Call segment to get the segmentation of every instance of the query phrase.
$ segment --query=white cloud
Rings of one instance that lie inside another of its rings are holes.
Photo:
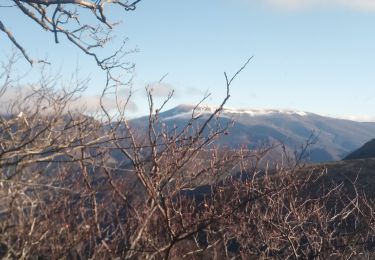
[[[375,0],[263,0],[259,2],[269,6],[280,8],[287,10],[297,10],[313,8],[334,8],[336,7],[345,8],[363,11],[375,11]],[[244,0],[252,3],[256,1],[258,2],[260,1],[254,0]]]
[[[158,82],[153,83],[149,84],[149,87],[154,97],[159,97],[164,98],[168,96],[174,89],[172,85],[168,83]],[[174,95],[175,97],[175,92]]]
[[[185,89],[185,95],[190,96],[197,96],[202,97],[204,96],[209,92],[208,89],[193,87],[190,86]]]
[[[35,89],[30,86],[26,86],[22,87],[9,87],[0,97],[0,114],[17,114],[22,110],[26,109],[31,111],[37,107],[42,110],[39,111],[47,113],[55,111],[52,105],[47,99],[38,99],[39,95],[35,95]],[[100,102],[101,97],[98,95],[83,95],[83,96],[74,98],[68,102],[67,110],[72,111],[77,111],[92,114],[94,114],[101,111]],[[113,93],[108,95],[102,99],[102,103],[106,110],[116,110],[118,102],[120,108],[122,108],[131,92],[127,89],[117,92],[117,97]],[[126,111],[133,112],[137,112],[138,108],[131,98],[127,104]]]
[[[349,120],[361,122],[375,122],[375,116],[365,115],[347,115],[345,116],[336,116],[336,118],[344,119]]]
[[[72,110],[76,110],[80,111],[81,110],[85,111],[85,113],[93,114],[101,110],[100,103],[100,96],[96,96],[92,95],[94,96],[84,96],[74,101],[69,104],[69,109]],[[118,102],[119,102],[120,109],[125,103],[127,97],[119,98],[118,97],[117,101],[115,97],[105,97],[102,99],[102,103],[105,109],[109,111],[110,110],[116,110],[117,106],[116,102]],[[127,104],[126,109],[131,112],[136,112],[138,109],[137,105],[131,100],[129,100]]]

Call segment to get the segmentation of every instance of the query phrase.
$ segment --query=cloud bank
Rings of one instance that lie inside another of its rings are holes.
[[[154,82],[150,84],[149,83],[149,87],[153,96],[155,97],[162,98],[166,98],[173,90],[174,92],[174,88],[171,84],[162,82]],[[176,96],[176,93],[174,93],[174,96]]]
[[[101,111],[100,104],[100,96],[96,95],[91,95],[93,96],[83,96],[80,98],[71,102],[68,106],[70,110],[78,110],[76,111],[82,110],[86,113],[90,114],[94,114],[99,111]],[[109,96],[102,99],[102,103],[105,109],[110,111],[111,110],[116,110],[117,106],[116,102],[119,102],[120,108],[123,107],[127,99],[127,97],[119,98],[111,97],[113,96]],[[133,100],[129,100],[127,104],[126,108],[129,112],[133,112],[133,113],[138,111],[138,108],[136,104]]]
[[[301,10],[315,8],[343,8],[362,11],[375,11],[375,0],[264,0],[260,1],[256,0],[244,0],[250,3],[258,2],[264,4],[268,6],[279,8],[287,10]]]
[[[375,122],[375,116],[367,115],[347,115],[345,116],[336,116],[336,118],[344,119],[353,121],[364,122]]]
[[[26,109],[32,111],[38,107],[41,111],[46,113],[53,112],[54,106],[45,99],[39,100],[37,95],[32,95],[37,92],[30,86],[26,86],[22,87],[15,87],[6,89],[0,96],[0,114],[18,114],[22,110]],[[75,111],[90,114],[94,114],[101,111],[100,103],[101,99],[101,95],[82,95],[69,100],[67,103],[66,111],[74,112]],[[117,94],[117,98],[114,93],[106,95],[102,100],[102,103],[106,110],[110,111],[112,110],[116,110],[118,104],[122,109],[130,93],[130,89],[124,89]],[[128,102],[126,107],[127,111],[134,113],[138,111],[138,106],[131,98]]]

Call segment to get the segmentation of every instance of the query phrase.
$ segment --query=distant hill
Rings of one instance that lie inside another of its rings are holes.
[[[345,160],[364,159],[371,158],[375,158],[375,139],[373,139],[370,141],[365,143],[363,146],[351,153],[343,159]]]
[[[237,148],[245,146],[250,148],[254,148],[263,144],[277,144],[282,143],[291,150],[299,149],[306,141],[313,132],[317,137],[317,142],[309,148],[309,156],[308,158],[310,162],[319,162],[340,160],[368,140],[374,137],[375,133],[375,122],[359,122],[328,117],[306,112],[289,110],[263,109],[265,110],[249,109],[233,109],[225,108],[220,115],[218,121],[221,125],[225,125],[233,120],[234,124],[229,130],[228,134],[219,139],[217,144],[222,147]],[[175,126],[182,128],[191,117],[193,106],[187,105],[181,105],[160,114],[160,120],[171,129]],[[201,115],[197,123],[202,123],[216,107],[203,107],[197,109],[195,115]],[[141,117],[143,118],[134,119],[133,123],[147,126],[148,117]]]

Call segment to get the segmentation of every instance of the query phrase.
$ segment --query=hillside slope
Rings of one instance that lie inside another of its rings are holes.
[[[278,144],[282,143],[291,150],[299,149],[313,133],[316,137],[316,143],[309,148],[309,160],[312,162],[319,162],[339,160],[368,140],[375,136],[375,122],[368,123],[332,118],[310,113],[298,111],[268,109],[270,110],[240,109],[231,109],[225,108],[220,115],[218,121],[220,125],[224,126],[232,121],[235,123],[229,130],[227,134],[216,143],[222,147],[231,148],[237,148],[245,146],[251,148],[266,144]],[[176,127],[181,129],[191,117],[193,106],[185,105],[181,105],[159,114],[160,120],[170,128]],[[196,110],[195,115],[201,115],[196,124],[202,123],[215,108],[213,107],[203,107]],[[146,125],[148,117],[141,117],[132,121],[138,125]]]
[[[363,146],[351,153],[343,159],[346,160],[362,159],[371,158],[375,158],[375,139],[371,139],[373,140],[366,142]]]

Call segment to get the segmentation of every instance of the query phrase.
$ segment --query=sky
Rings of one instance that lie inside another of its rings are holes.
[[[128,48],[138,48],[138,52],[126,58],[135,63],[133,109],[129,112],[131,117],[147,113],[147,102],[144,89],[147,85],[155,86],[155,101],[160,103],[171,88],[175,91],[175,95],[166,108],[171,108],[179,104],[193,104],[198,102],[206,92],[212,94],[204,103],[211,105],[219,104],[226,94],[224,72],[233,75],[249,57],[254,56],[245,70],[240,74],[231,87],[231,97],[227,103],[227,107],[240,108],[258,108],[289,109],[311,112],[318,114],[364,121],[375,121],[375,35],[373,27],[375,23],[375,1],[371,0],[262,0],[208,0],[204,1],[158,0],[141,0],[135,12],[125,12],[119,9],[109,9],[108,17],[113,21],[123,21],[115,30],[116,41],[128,36]],[[82,74],[92,77],[86,94],[88,100],[93,100],[101,92],[104,82],[103,76],[91,59],[85,56],[66,42],[56,45],[53,41],[53,36],[42,31],[21,13],[17,10],[0,8],[0,16],[21,42],[27,44],[29,54],[34,57],[46,57],[65,75],[70,75],[72,68],[78,65]],[[12,44],[0,33],[0,58],[10,51]],[[30,81],[34,74],[30,72]],[[28,69],[26,63],[22,68]],[[156,83],[162,78],[162,83]]]

